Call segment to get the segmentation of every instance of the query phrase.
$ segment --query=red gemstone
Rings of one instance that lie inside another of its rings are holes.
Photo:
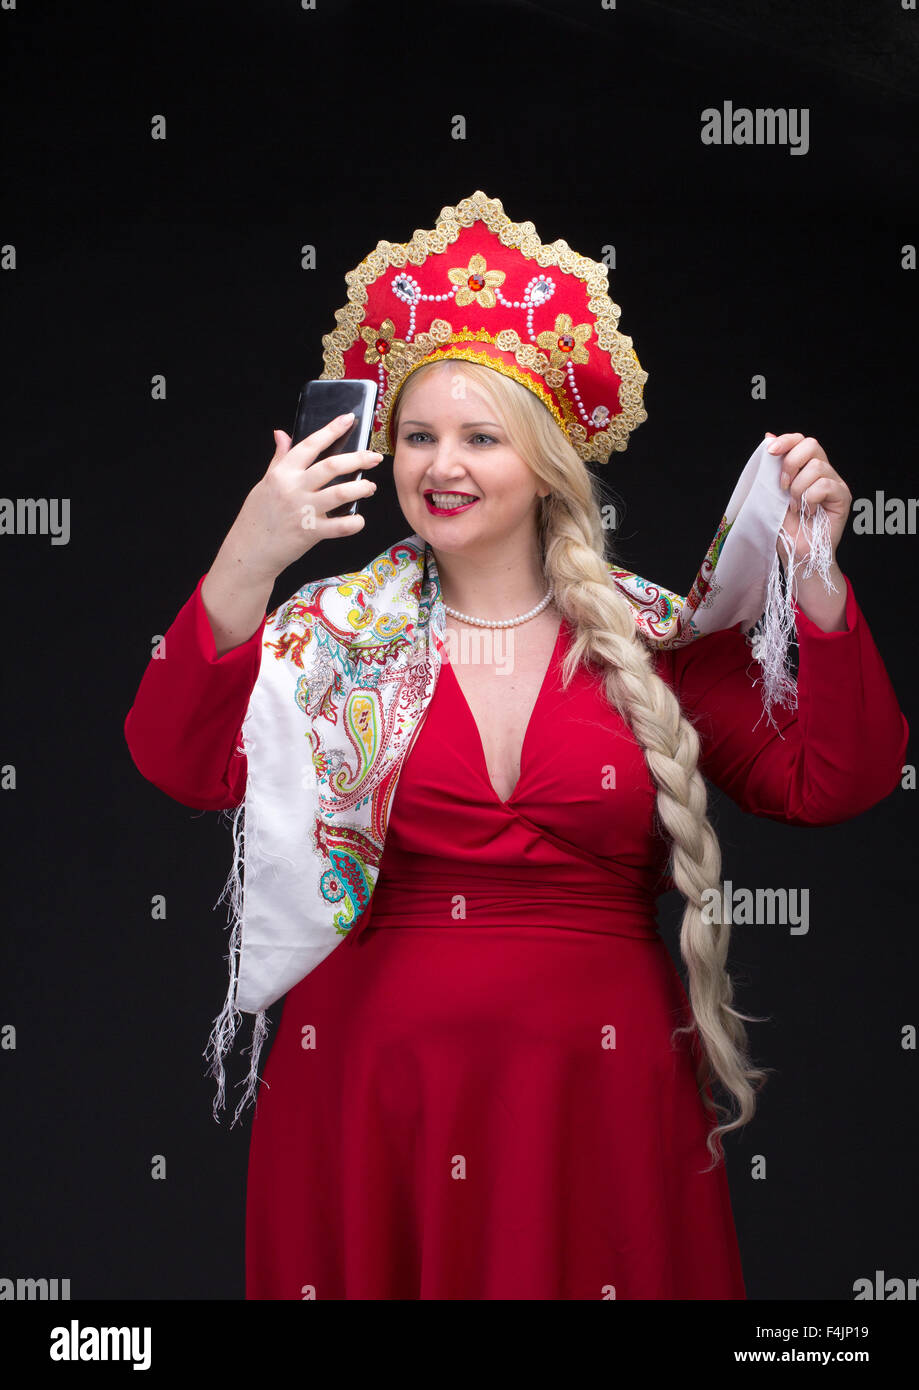
[[[383,355],[390,350],[390,345],[388,341],[383,338],[376,339],[376,349],[380,355]]]
[[[558,340],[558,346],[561,351],[566,352],[570,351],[576,346],[576,340],[570,335],[562,335]]]
[[[479,291],[485,287],[486,281],[484,276],[480,274],[474,274],[469,276],[468,281],[469,288],[475,292]]]

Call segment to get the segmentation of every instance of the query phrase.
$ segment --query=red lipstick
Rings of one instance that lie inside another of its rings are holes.
[[[428,509],[431,514],[439,516],[452,516],[464,512],[477,503],[478,498],[473,498],[466,504],[449,508],[445,508],[437,507],[433,502],[433,495],[430,493],[425,493],[425,502]]]

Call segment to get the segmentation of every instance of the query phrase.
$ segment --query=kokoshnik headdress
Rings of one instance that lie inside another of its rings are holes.
[[[213,1025],[208,1051],[219,1087],[214,1116],[224,1097],[224,1057],[232,1044],[241,1011],[256,1014],[247,1089],[234,1118],[255,1093],[260,1048],[267,1032],[265,1009],[314,969],[349,933],[370,905],[400,771],[435,688],[445,649],[444,608],[435,556],[423,538],[415,534],[383,550],[361,571],[310,582],[265,618],[259,672],[241,730],[248,760],[245,799],[234,821],[234,861],[225,891],[231,896],[230,983],[224,1008]],[[607,268],[559,240],[543,245],[530,222],[510,222],[499,201],[477,191],[405,244],[383,241],[347,276],[348,303],[335,313],[338,326],[323,338],[325,379],[372,377],[379,385],[372,444],[393,453],[392,412],[400,390],[420,365],[445,359],[483,363],[537,395],[582,459],[604,463],[627,447],[629,432],[646,419],[641,391],[647,379],[629,338],[618,331],[619,308],[609,297]],[[735,627],[745,634],[760,665],[763,707],[772,722],[772,704],[794,705],[797,691],[785,658],[794,629],[794,557],[783,524],[790,494],[779,486],[782,457],[769,455],[764,439],[744,467],[687,598],[608,562],[611,584],[628,600],[641,636],[660,650],[680,647],[710,632]],[[830,588],[829,518],[817,506],[805,576],[816,569]],[[784,538],[789,577],[783,587],[776,543]]]
[[[397,396],[412,373],[425,363],[449,359],[482,363],[531,390],[551,414],[583,460],[607,461],[612,450],[625,450],[629,432],[647,418],[641,391],[649,375],[642,370],[631,340],[617,329],[621,310],[609,297],[606,266],[573,251],[563,239],[543,245],[531,222],[513,223],[504,213],[501,202],[479,191],[453,208],[444,207],[435,230],[418,230],[406,245],[382,241],[346,278],[350,301],[335,314],[339,327],[323,337],[325,369],[321,379],[375,377],[379,388],[372,446],[392,454],[391,416]]]

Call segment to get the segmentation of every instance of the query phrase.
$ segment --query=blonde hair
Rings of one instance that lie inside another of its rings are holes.
[[[400,409],[414,386],[433,369],[449,369],[482,393],[497,411],[514,448],[552,492],[537,500],[536,525],[546,580],[553,586],[556,606],[572,626],[574,636],[561,666],[563,688],[567,688],[581,662],[592,661],[605,669],[605,696],[627,723],[640,746],[657,790],[655,811],[672,841],[670,869],[673,881],[686,900],[680,931],[680,950],[687,972],[693,1022],[674,1031],[671,1042],[681,1033],[690,1033],[698,1086],[706,1110],[726,1117],[706,1137],[714,1168],[723,1156],[721,1136],[750,1122],[756,1110],[755,1093],[765,1081],[769,1071],[752,1067],[743,1021],[759,1021],[733,1008],[733,983],[726,969],[731,925],[703,917],[703,895],[714,889],[721,900],[721,850],[707,815],[707,790],[699,766],[699,736],[669,685],[655,671],[651,645],[634,621],[633,608],[608,575],[599,485],[536,394],[488,366],[448,359],[418,367],[406,381],[394,407],[392,430],[395,439]],[[706,1089],[717,1081],[735,1099],[735,1113],[716,1103]]]

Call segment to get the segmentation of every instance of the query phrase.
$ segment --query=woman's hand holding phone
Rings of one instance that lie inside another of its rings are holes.
[[[315,462],[317,455],[350,427],[351,417],[335,419],[294,446],[285,431],[275,431],[276,451],[263,478],[251,490],[232,529],[238,530],[239,547],[253,572],[274,578],[321,540],[355,534],[364,526],[364,518],[358,514],[331,518],[326,515],[334,507],[374,494],[377,485],[369,479],[347,480],[328,487],[330,480],[340,475],[377,466],[383,455],[369,450],[329,456]]]
[[[377,491],[372,479],[350,479],[326,487],[330,480],[340,475],[377,466],[383,455],[367,450],[315,459],[318,454],[351,426],[351,417],[339,417],[294,445],[285,431],[275,430],[276,451],[265,474],[247,496],[202,585],[201,594],[215,639],[218,656],[249,639],[261,622],[277,576],[321,540],[356,534],[365,524],[360,513],[329,517],[327,511]]]

